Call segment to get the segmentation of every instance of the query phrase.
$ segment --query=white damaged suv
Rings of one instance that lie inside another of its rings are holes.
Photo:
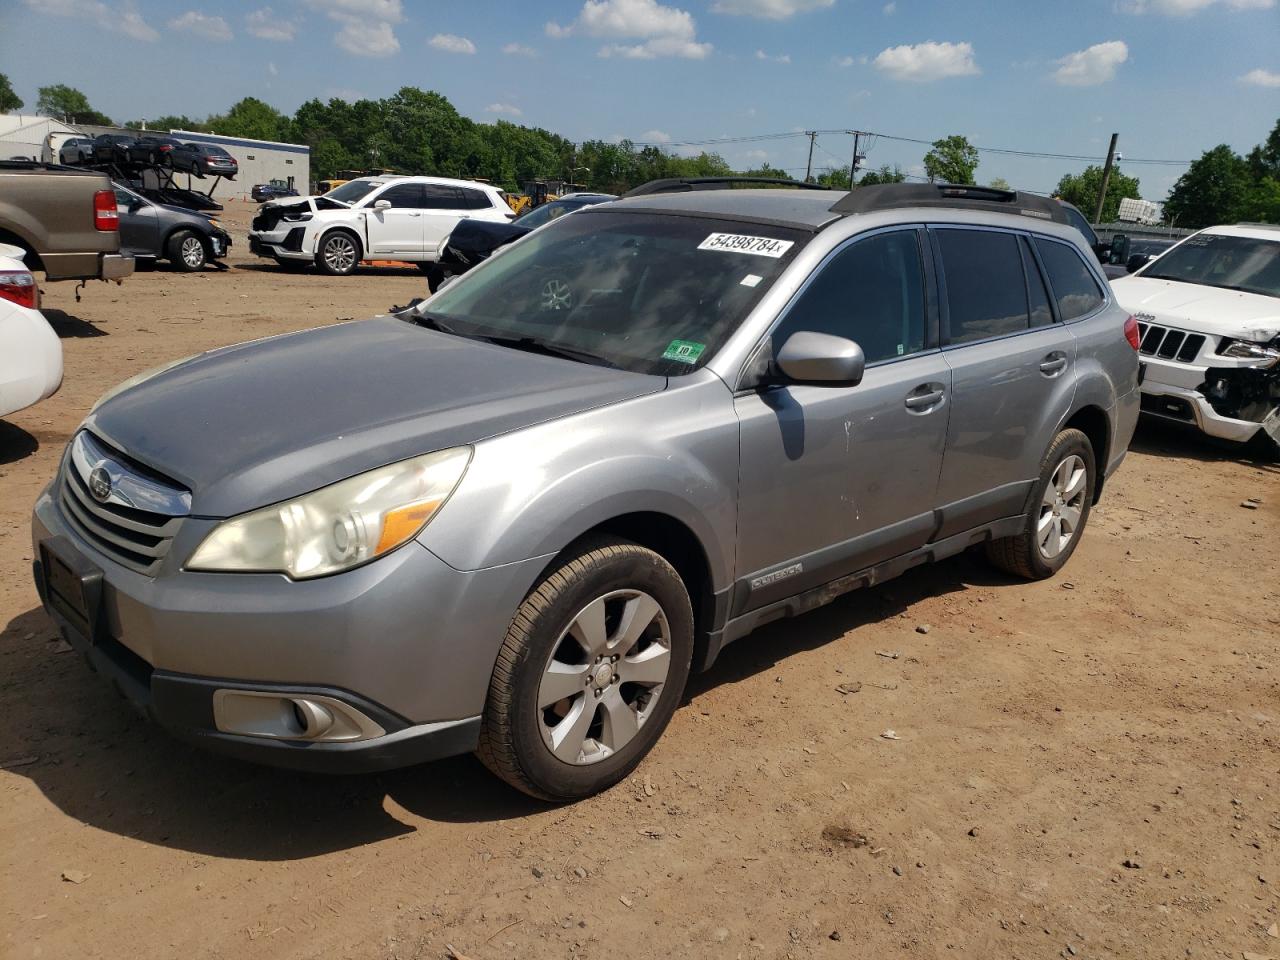
[[[509,221],[513,215],[500,190],[483,183],[434,177],[378,176],[352,180],[323,196],[288,198],[264,204],[253,220],[249,238],[250,252],[277,260],[281,265],[314,263],[322,272],[333,275],[351,274],[364,259],[397,260],[417,263],[430,276],[448,235],[461,220],[470,218],[500,222]]]
[[[1132,275],[1111,282],[1117,301],[1137,319],[1141,338],[1140,355],[1146,369],[1142,384],[1142,412],[1191,424],[1210,436],[1243,443],[1264,435],[1280,450],[1280,226],[1261,224],[1211,227],[1191,235]]]

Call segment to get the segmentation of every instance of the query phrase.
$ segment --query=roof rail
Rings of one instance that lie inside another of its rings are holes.
[[[740,176],[723,176],[719,177],[688,177],[657,179],[644,183],[623,194],[624,198],[660,193],[687,192],[698,190],[728,189],[734,184],[756,184],[764,186],[785,187],[818,190],[830,189],[820,185],[793,180],[764,177]]]
[[[1024,192],[969,185],[937,184],[898,184],[865,185],[849,192],[831,207],[831,212],[847,215],[907,207],[921,207],[956,208],[1009,213],[1071,225],[1061,203],[1056,200]]]

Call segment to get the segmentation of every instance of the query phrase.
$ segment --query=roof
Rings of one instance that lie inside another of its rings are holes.
[[[1280,241],[1280,224],[1248,223],[1241,223],[1233,225],[1220,225],[1207,228],[1200,233],[1242,237],[1274,241]]]
[[[381,174],[353,178],[347,182],[368,181],[381,184],[399,182],[427,183],[476,189],[485,189],[497,192],[502,192],[491,184],[471,180],[421,175]]]
[[[727,189],[648,194],[615,201],[610,208],[690,213],[780,223],[811,230],[819,229],[842,216],[831,209],[845,195],[845,191],[807,190],[763,188],[759,189]]]

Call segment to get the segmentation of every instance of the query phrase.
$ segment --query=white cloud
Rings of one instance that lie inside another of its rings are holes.
[[[732,15],[741,15],[778,20],[787,19],[799,13],[828,8],[834,5],[835,0],[715,0],[711,7],[713,12]]]
[[[502,53],[508,55],[515,55],[529,57],[536,57],[538,52],[534,48],[518,43],[513,42],[505,45],[502,49]]]
[[[133,3],[128,1],[116,8],[101,0],[24,0],[26,6],[36,13],[85,20],[95,23],[102,30],[119,33],[139,41],[153,42],[159,39],[159,33],[145,21]]]
[[[944,78],[975,75],[981,72],[975,63],[972,45],[967,42],[956,43],[927,41],[919,44],[898,46],[885,49],[874,58],[874,66],[894,79],[915,82],[929,82]]]
[[[712,50],[711,44],[696,41],[696,22],[687,11],[663,5],[654,0],[586,0],[576,20],[566,27],[551,21],[543,28],[548,36],[558,38],[579,34],[614,41],[633,41],[608,43],[599,49],[598,56],[637,59],[652,59],[660,57],[705,58]]]
[[[897,5],[895,0],[891,0],[891,2],[885,4],[882,9],[882,13],[886,16],[892,16],[896,11]]]
[[[1071,53],[1057,60],[1058,67],[1051,76],[1058,84],[1069,86],[1091,86],[1104,83],[1113,79],[1119,66],[1128,60],[1128,47],[1123,41],[1115,40],[1092,45],[1084,50]]]
[[[1185,17],[1199,12],[1212,6],[1219,5],[1229,10],[1270,9],[1276,5],[1276,0],[1120,0],[1119,6],[1122,11],[1133,14],[1155,13],[1164,15]]]
[[[868,57],[865,55],[860,55],[856,57],[849,55],[832,57],[832,62],[837,66],[843,68],[849,68],[856,64],[863,65],[868,64]]]
[[[272,7],[268,6],[252,12],[246,16],[246,29],[253,36],[259,39],[284,42],[292,41],[295,37],[297,26],[294,21],[277,17]]]
[[[653,129],[642,133],[638,138],[638,142],[649,143],[656,143],[665,144],[670,142],[672,138],[669,134],[661,130]]]
[[[1240,82],[1247,84],[1261,87],[1274,88],[1280,87],[1280,73],[1260,68],[1252,70],[1238,78]]]
[[[399,53],[400,45],[393,28],[403,20],[402,0],[307,0],[311,9],[322,13],[340,26],[333,40],[339,48],[356,56],[373,57],[386,57]]]
[[[767,151],[760,149],[753,149],[745,152],[744,157],[751,161],[763,161],[768,159],[769,155]]]
[[[451,34],[437,34],[428,41],[429,46],[441,51],[450,53],[472,55],[476,53],[476,46],[469,38]]]
[[[268,73],[272,76],[278,76],[278,70],[277,65],[273,61],[269,61],[267,65]]]
[[[789,54],[772,55],[766,54],[762,49],[756,49],[755,56],[757,60],[770,61],[782,64],[791,64],[791,58]]]
[[[523,115],[523,111],[518,107],[509,103],[496,102],[488,105],[485,109],[486,112],[497,114],[519,117]]]
[[[233,38],[233,34],[225,19],[219,16],[211,16],[192,10],[168,22],[168,28],[175,31],[185,32],[210,41],[228,41]]]

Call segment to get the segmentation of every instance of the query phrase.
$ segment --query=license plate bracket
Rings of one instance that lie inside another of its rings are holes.
[[[82,558],[58,538],[40,544],[41,570],[46,601],[87,644],[97,643],[99,629],[103,578],[102,571]]]

